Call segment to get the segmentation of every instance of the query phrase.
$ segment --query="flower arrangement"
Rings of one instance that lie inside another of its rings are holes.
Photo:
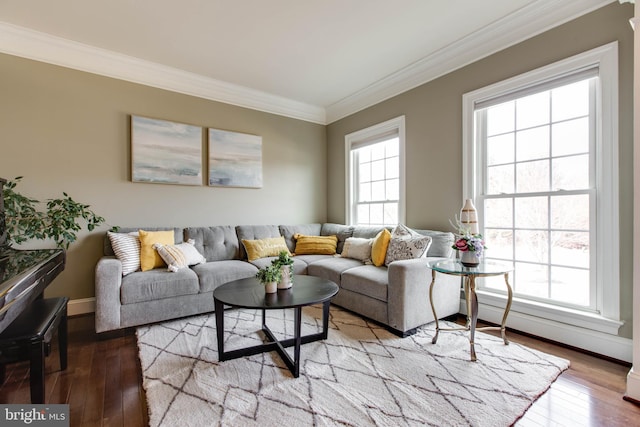
[[[457,230],[457,236],[452,248],[462,252],[470,251],[475,253],[479,259],[482,255],[483,251],[487,248],[484,240],[482,234],[472,234],[469,227],[461,223],[456,215],[456,224],[451,223]]]

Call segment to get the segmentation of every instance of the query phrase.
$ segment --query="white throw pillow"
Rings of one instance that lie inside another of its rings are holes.
[[[191,265],[201,264],[206,262],[206,260],[202,254],[201,255],[195,247],[193,239],[189,239],[187,242],[175,245],[165,245],[158,243],[154,244],[153,247],[168,266],[168,270],[172,272],[177,272],[180,268],[185,268]]]
[[[426,253],[431,243],[431,237],[422,235],[399,223],[393,231],[385,259],[385,265],[388,266],[392,261],[420,258]]]
[[[120,260],[122,264],[122,275],[124,276],[140,269],[140,242],[137,232],[131,233],[116,233],[108,231],[107,234],[114,252],[118,260]]]
[[[350,258],[354,259],[359,260],[365,263],[371,263],[371,256],[373,239],[349,237],[345,241],[341,255],[341,257]]]

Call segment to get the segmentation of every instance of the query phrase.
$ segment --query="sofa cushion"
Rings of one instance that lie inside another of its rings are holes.
[[[108,231],[107,234],[115,255],[122,264],[122,275],[125,276],[140,269],[140,243],[138,233],[115,233]]]
[[[307,263],[298,257],[294,257],[293,260],[294,261],[293,266],[293,274],[300,274],[307,275]],[[273,260],[277,259],[279,257],[265,257],[267,258],[261,258],[253,261],[248,261],[259,269],[266,267],[271,265]]]
[[[164,269],[155,269],[144,272],[135,272],[123,277],[120,291],[122,304],[130,304],[161,299],[193,294],[197,294],[200,288],[197,275],[190,269],[181,269],[175,273],[170,272]]]
[[[234,226],[215,226],[213,227],[190,227],[185,229],[185,239],[194,239],[194,244],[196,248],[205,258],[208,262],[212,261],[240,259],[240,244],[236,234],[236,230]]]
[[[372,247],[373,239],[358,238],[354,237],[349,237],[345,242],[343,250],[341,254],[342,257],[355,259],[361,261],[365,263],[371,263]]]
[[[430,236],[432,240],[432,242],[426,254],[427,257],[443,257],[448,258],[452,256],[453,252],[452,246],[454,243],[455,238],[453,233],[440,231],[428,230],[413,230],[420,234]]]
[[[154,247],[155,244],[174,245],[174,234],[172,230],[154,231],[139,230],[139,236],[141,252],[140,255],[141,270],[144,272],[159,267],[166,266],[166,264]]]
[[[341,288],[382,301],[387,301],[388,283],[388,272],[386,267],[378,267],[371,265],[363,265],[363,266],[352,268],[342,273],[341,282]]]
[[[385,260],[387,251],[391,237],[391,233],[385,228],[380,231],[373,240],[372,245],[372,264],[378,267],[384,265]]]
[[[200,292],[208,292],[212,291],[219,286],[225,283],[236,280],[255,276],[258,270],[255,266],[248,262],[237,260],[221,260],[198,265],[191,268],[198,277],[200,284]]]
[[[280,225],[279,228],[280,233],[284,238],[288,248],[290,252],[294,253],[296,242],[294,238],[294,234],[313,235],[320,235],[321,231],[321,224],[317,223],[312,224],[292,225]]]
[[[261,258],[277,256],[282,252],[290,253],[282,235],[277,237],[273,237],[253,240],[242,239],[241,242],[247,254],[248,261],[253,261]]]
[[[243,240],[254,240],[275,237],[279,237],[280,234],[278,226],[272,225],[240,225],[236,227],[236,232],[239,243]],[[242,244],[240,244],[240,259],[247,259],[247,254]]]
[[[206,262],[206,260],[194,246],[194,241],[190,239],[186,242],[175,245],[165,245],[158,243],[154,244],[153,247],[167,265],[170,272],[177,272],[179,269],[186,268],[192,265],[201,264]]]
[[[321,255],[331,255],[336,254],[337,244],[337,236],[334,235],[330,236],[310,236],[297,234],[293,237],[296,241],[295,254],[302,255],[308,255],[312,254]]]
[[[339,285],[341,284],[341,274],[351,268],[359,267],[363,266],[362,262],[350,258],[333,257],[315,262],[307,266],[307,271],[309,275],[311,275],[327,279]]]
[[[393,261],[411,259],[424,257],[431,243],[431,237],[422,235],[401,224],[400,224],[393,230],[384,265],[389,266]]]
[[[355,226],[353,230],[353,237],[366,238],[375,238],[378,234],[384,227],[364,226]]]
[[[302,261],[303,262],[307,265],[320,261],[327,259],[332,259],[336,256],[332,255],[298,255],[294,256],[294,262],[298,261]]]
[[[336,235],[338,238],[337,248],[336,249],[337,253],[341,253],[345,242],[348,237],[352,237],[353,233],[353,227],[345,225],[332,223],[324,223],[321,228],[320,235],[327,236]]]
[[[172,229],[174,232],[174,244],[183,243],[183,228],[159,227],[119,227],[118,230],[119,233],[138,233],[139,229],[141,228],[147,231],[156,231]],[[105,233],[103,241],[103,251],[104,255],[109,256],[114,256],[115,254],[112,247],[109,239],[107,233]]]

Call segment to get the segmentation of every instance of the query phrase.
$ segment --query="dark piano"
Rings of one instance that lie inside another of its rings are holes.
[[[6,181],[0,178],[0,333],[4,330],[23,310],[33,300],[42,296],[44,290],[51,282],[65,267],[66,255],[62,249],[44,250],[15,250],[9,247],[6,229],[3,192],[3,187]]]
[[[6,249],[0,252],[0,332],[4,330],[23,310],[27,305],[35,299],[42,296],[44,290],[65,267],[66,256],[64,251],[60,249],[44,250],[22,250]]]

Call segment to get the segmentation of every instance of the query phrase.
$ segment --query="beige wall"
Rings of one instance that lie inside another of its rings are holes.
[[[324,126],[192,97],[6,55],[0,55],[0,128],[2,137],[0,155],[0,176],[7,179],[24,176],[18,190],[29,196],[41,199],[61,196],[63,190],[78,201],[89,204],[96,213],[105,217],[109,225],[130,226],[191,226],[237,224],[292,224],[324,221],[326,217],[326,136]],[[263,189],[243,189],[134,183],[130,181],[129,114],[140,115],[263,136]],[[66,295],[74,299],[93,297],[94,293],[94,267],[101,253],[104,226],[100,232],[86,233],[69,249],[66,269],[47,290],[47,295]],[[26,247],[42,247],[44,242],[35,242]]]
[[[632,119],[633,33],[628,21],[633,15],[633,7],[615,2],[605,7],[435,80],[329,125],[327,130],[328,146],[328,165],[337,172],[344,171],[344,135],[401,115],[406,115],[406,171],[407,225],[419,228],[450,229],[449,221],[462,206],[462,94],[474,90],[616,40],[619,44],[619,154],[621,252],[621,314],[626,324],[620,331],[620,336],[631,337],[632,297],[632,239],[633,163]],[[345,221],[345,188],[344,173],[331,173],[328,177],[328,221],[339,222]]]

